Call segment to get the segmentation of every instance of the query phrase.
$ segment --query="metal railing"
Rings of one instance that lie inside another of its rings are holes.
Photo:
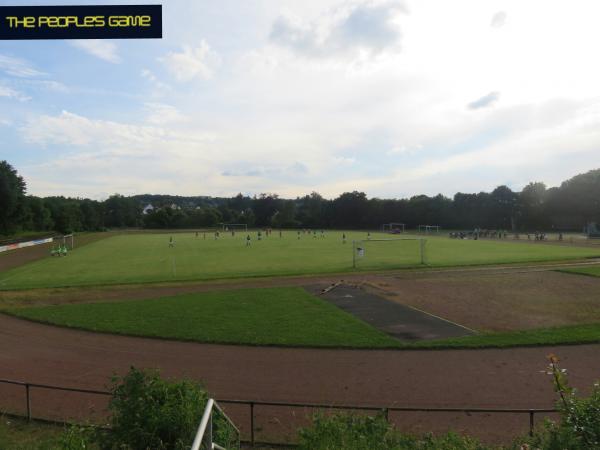
[[[42,384],[25,382],[5,379],[0,379],[0,383],[21,386],[25,389],[25,395],[26,413],[25,417],[29,420],[33,419],[31,403],[31,388],[36,388],[49,390],[73,392],[106,396],[112,395],[110,392],[97,390],[85,389],[68,387],[64,387]]]
[[[529,417],[529,435],[533,435],[535,424],[535,414],[542,414],[555,413],[559,410],[552,408],[443,408],[404,407],[388,406],[383,407],[377,406],[335,405],[325,404],[307,403],[272,402],[264,401],[229,400],[218,400],[222,404],[236,404],[249,406],[250,410],[250,438],[248,442],[253,446],[258,443],[255,437],[255,406],[267,406],[289,408],[308,408],[322,410],[337,410],[381,412],[389,422],[389,412],[421,412],[442,413],[444,412],[469,414],[474,413],[493,413],[516,414],[527,414]],[[262,442],[261,440],[260,444],[280,444],[276,442]]]
[[[524,414],[529,416],[529,435],[533,434],[536,414],[557,413],[557,408],[477,408],[471,407],[449,408],[434,408],[387,406],[331,405],[333,404],[301,403],[266,401],[211,399],[212,403],[209,417],[212,417],[212,407],[216,408],[233,425],[230,419],[226,416],[224,412],[217,404],[228,405],[244,405],[249,407],[250,433],[249,439],[242,441],[239,429],[234,425],[241,442],[248,443],[252,446],[259,444],[269,444],[273,445],[286,444],[279,442],[258,442],[255,435],[256,428],[255,423],[257,406],[265,406],[285,408],[307,408],[321,410],[337,410],[381,412],[389,422],[389,412],[463,413],[467,414],[476,413]],[[97,390],[55,386],[4,379],[0,379],[0,383],[22,386],[25,391],[26,414],[22,416],[30,420],[34,419],[49,420],[42,417],[34,417],[32,412],[31,395],[32,388],[89,394],[105,396],[111,396],[110,392]],[[209,405],[207,404],[203,418],[198,430],[200,433]],[[204,428],[204,430],[208,429],[208,417]]]

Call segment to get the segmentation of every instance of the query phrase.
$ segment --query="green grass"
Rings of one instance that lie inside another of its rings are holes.
[[[348,243],[342,244],[342,231],[328,231],[325,238],[313,238],[304,234],[299,241],[295,231],[286,231],[280,239],[277,232],[259,242],[254,231],[250,233],[253,239],[250,247],[245,246],[246,233],[238,232],[235,237],[225,234],[216,242],[209,232],[205,239],[195,237],[194,233],[173,233],[176,244],[173,249],[168,246],[169,234],[153,234],[147,233],[118,235],[77,248],[65,258],[47,258],[0,273],[0,290],[31,288],[123,284],[294,275],[303,275],[352,271],[352,240],[366,239],[366,232],[346,232]],[[600,256],[600,249],[505,241],[477,240],[452,240],[445,237],[429,237],[427,243],[427,263],[434,267],[551,261]],[[358,260],[357,270],[382,270],[420,266],[418,241],[365,242],[366,256]],[[390,235],[373,233],[373,238],[390,238]]]
[[[65,448],[61,445],[65,442],[64,437],[67,429],[66,426],[48,424],[37,422],[28,422],[24,420],[8,416],[0,415],[0,449],[13,450],[54,450],[58,448]]]
[[[116,303],[101,303],[66,305],[12,309],[9,313],[28,319],[60,325],[111,333],[205,342],[258,345],[341,347],[387,347],[397,345],[396,340],[328,303],[309,294],[301,288],[275,288],[271,289],[248,289],[183,295],[146,300],[127,301]]]
[[[351,315],[299,288],[272,288],[268,289],[249,289],[181,295],[148,300],[13,308],[5,311],[15,316],[45,323],[108,333],[213,343],[315,347],[425,349],[460,348],[502,348],[520,346],[596,343],[600,342],[600,324],[591,324],[498,333],[486,333],[458,338],[410,343],[401,342],[374,328]]]
[[[567,345],[600,343],[600,324],[585,324],[581,325],[546,328],[508,332],[484,333],[476,335],[432,341],[423,341],[409,346],[413,348],[442,349],[461,348],[465,349],[490,348],[505,348],[523,346]]]
[[[592,266],[590,267],[581,267],[577,268],[560,270],[560,272],[581,274],[589,276],[600,277],[600,266]]]

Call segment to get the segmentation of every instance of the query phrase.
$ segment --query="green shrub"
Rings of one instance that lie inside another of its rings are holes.
[[[88,450],[98,448],[93,443],[96,434],[94,429],[76,425],[73,425],[66,429],[64,433],[59,437],[57,446],[56,448],[60,450]]]
[[[111,432],[103,435],[100,440],[102,449],[119,450],[187,450],[191,446],[208,398],[207,393],[197,384],[189,381],[171,382],[161,379],[157,371],[132,369],[123,377],[113,377],[112,396],[109,407],[111,414],[110,422]]]
[[[596,382],[593,386],[589,397],[578,397],[576,390],[569,385],[566,370],[559,367],[557,356],[549,355],[550,361],[547,374],[552,376],[555,391],[559,396],[557,407],[562,419],[556,423],[547,419],[541,428],[537,429],[533,437],[522,439],[523,443],[516,448],[530,450],[600,450],[600,382]]]
[[[299,449],[304,450],[456,450],[485,450],[486,448],[473,439],[452,433],[438,437],[428,435],[422,438],[418,438],[400,433],[391,426],[381,414],[375,417],[349,414],[338,414],[330,416],[319,414],[313,417],[312,427],[300,429],[300,438]]]

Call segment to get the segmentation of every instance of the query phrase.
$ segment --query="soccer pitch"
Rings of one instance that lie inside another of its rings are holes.
[[[301,234],[299,239],[296,231],[284,231],[281,238],[277,230],[258,242],[256,230],[248,233],[238,231],[233,238],[230,233],[224,233],[215,241],[213,233],[206,233],[205,240],[201,231],[197,238],[195,233],[154,234],[146,233],[117,235],[77,248],[66,257],[50,257],[0,273],[0,289],[10,289],[139,283],[292,275],[316,274],[362,270],[381,270],[420,266],[419,240],[367,242],[367,232],[346,232],[346,244],[342,240],[343,231],[326,231],[323,235]],[[599,256],[599,249],[562,246],[539,243],[526,243],[509,240],[455,240],[444,237],[428,236],[426,244],[426,263],[433,267],[464,265],[493,264],[560,260]],[[353,269],[353,240],[361,241],[365,251],[364,257],[357,259],[357,268]],[[396,239],[400,236],[372,232],[372,239]],[[247,233],[252,237],[251,246],[246,246]],[[174,247],[169,246],[170,235],[174,240]]]

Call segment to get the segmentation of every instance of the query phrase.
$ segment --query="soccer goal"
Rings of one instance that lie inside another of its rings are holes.
[[[439,233],[440,229],[440,226],[430,225],[419,225],[418,228],[418,232],[421,233],[431,234],[432,233]]]
[[[420,238],[390,238],[388,239],[376,239],[353,241],[353,268],[388,269],[399,267],[422,265],[427,264],[426,245],[426,239]]]
[[[384,232],[388,232],[393,234],[400,233],[404,233],[405,231],[405,224],[403,223],[386,223],[382,225],[382,231]]]
[[[223,223],[222,226],[223,231],[242,230],[247,231],[248,227],[247,228],[247,224],[233,223]]]
[[[68,234],[70,235],[66,235],[55,237],[54,237],[53,241],[69,249],[69,250],[73,250],[74,248],[74,234]]]

